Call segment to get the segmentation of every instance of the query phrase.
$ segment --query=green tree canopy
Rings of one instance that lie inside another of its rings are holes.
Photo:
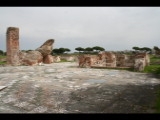
[[[142,51],[151,51],[151,49],[147,47],[144,47],[139,49]]]
[[[156,46],[154,46],[154,50],[159,51],[160,49]]]
[[[70,52],[71,50],[67,48],[57,48],[53,49],[51,53],[52,55],[57,54],[64,54],[66,52]]]
[[[67,48],[65,48],[65,52],[70,52],[71,50]]]
[[[90,52],[94,50],[92,49],[94,48],[89,47],[85,48],[86,53],[87,52]]]
[[[143,48],[137,47],[133,47],[131,48],[135,50],[142,51],[151,52],[152,49],[151,49],[147,47],[141,47]]]
[[[96,50],[96,52],[104,51],[105,49],[104,48],[99,46],[96,46],[91,49]]]
[[[140,48],[135,46],[136,47],[132,47],[132,49],[136,50],[140,50]]]
[[[0,55],[3,55],[4,54],[3,50],[0,50]]]
[[[74,49],[78,51],[81,52],[79,51],[84,51],[85,49],[81,47],[78,47]]]
[[[51,53],[52,55],[57,54],[59,54],[59,50],[60,49],[57,48],[53,49]]]
[[[154,46],[155,53],[158,55],[160,55],[160,49],[156,46]]]

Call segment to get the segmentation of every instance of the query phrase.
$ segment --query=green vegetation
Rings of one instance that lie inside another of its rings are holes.
[[[160,74],[160,65],[149,65],[151,66],[146,66],[144,70],[145,73],[149,73]]]
[[[60,62],[69,62],[67,60],[63,59],[62,58]]]
[[[81,47],[78,47],[74,49],[80,52],[79,53],[81,52],[79,51],[85,51],[85,49]]]
[[[4,52],[1,50],[0,51],[0,55],[3,55]]]
[[[160,57],[155,56],[151,55],[150,58],[150,65],[145,67],[144,71],[142,72],[149,73],[160,74]]]
[[[0,61],[0,65],[3,65],[7,63],[3,61]]]
[[[2,50],[0,50],[0,57],[2,55],[3,56],[7,55],[5,54],[7,53]]]
[[[68,61],[64,59],[61,59],[60,63],[61,62],[75,62],[73,61]]]
[[[97,53],[101,51],[102,51],[106,50],[102,47],[98,46],[93,46],[95,47],[88,47],[84,48],[80,47],[75,48],[75,50],[79,51],[79,54],[81,52],[89,54],[91,53]],[[95,51],[96,52],[94,52],[94,51]]]
[[[67,48],[56,48],[54,49],[53,49],[51,54],[54,55],[64,54],[66,52],[70,52],[71,50]]]
[[[2,55],[0,55],[0,58],[6,58],[6,56]]]
[[[6,58],[6,56],[2,55],[0,55],[0,61],[0,65],[2,65],[6,64],[6,61],[1,61],[1,59]]]
[[[159,63],[160,65],[160,57],[151,55],[150,57],[151,63],[152,64],[158,64]]]
[[[159,113],[160,113],[160,88],[158,91],[157,89],[156,95],[157,93],[156,105],[155,104],[156,112]]]
[[[134,49],[136,51],[140,51],[151,52],[152,49],[147,47],[143,47],[141,48],[134,46],[136,47],[132,47],[132,49]]]
[[[151,55],[150,58],[151,63],[150,61],[150,63],[151,65],[145,67],[144,71],[142,72],[149,73],[160,74],[160,57],[158,57]],[[159,112],[160,114],[160,90],[158,90],[157,93],[157,98],[155,107],[158,114]]]
[[[100,69],[110,69],[117,70],[121,70],[134,71],[134,68],[128,68],[130,67],[126,68],[128,67],[125,68],[121,67],[117,68],[119,67],[114,68],[110,67],[93,67],[91,68]]]

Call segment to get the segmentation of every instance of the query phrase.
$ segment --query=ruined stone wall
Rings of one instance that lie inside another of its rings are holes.
[[[140,59],[144,58],[145,62],[145,64],[147,67],[150,63],[150,58],[148,54],[146,53],[138,53],[135,55],[135,59]]]
[[[139,72],[143,71],[146,65],[146,63],[145,58],[137,58],[136,60],[135,58],[134,70],[137,71],[141,71]]]
[[[81,55],[78,57],[79,63],[79,67],[86,67],[97,66],[108,67],[106,66],[111,67],[116,67],[116,58],[115,54],[114,54],[110,52],[101,52],[97,55]]]
[[[135,61],[135,56],[133,55],[126,55],[126,57],[124,65],[126,67],[134,67]]]
[[[105,51],[99,53],[100,60],[102,61],[102,65],[103,64],[107,67],[116,67],[116,55],[114,53],[110,52],[103,52]]]
[[[97,67],[95,66],[100,67],[98,66],[107,67],[132,67],[136,69],[134,70],[141,71],[145,68],[145,66],[149,65],[150,61],[149,55],[146,53],[140,53],[133,55],[128,55],[116,53],[108,52],[101,52],[97,55],[82,55],[78,57],[79,61],[79,67],[92,67],[90,66]]]
[[[89,55],[81,55],[79,56],[78,57],[79,67],[90,67],[91,65],[91,56]]]
[[[125,64],[127,57],[125,54],[118,54],[117,52],[116,57],[116,66],[119,67],[124,67],[125,65]]]
[[[14,27],[10,27],[7,29],[6,36],[6,44],[7,42],[6,46],[7,50],[6,49],[7,53],[7,64],[12,65],[17,65],[21,64],[19,62],[19,54],[18,56],[19,52],[19,28]]]

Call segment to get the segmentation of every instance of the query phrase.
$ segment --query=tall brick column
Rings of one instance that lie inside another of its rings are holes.
[[[12,65],[19,65],[19,54],[18,56],[19,50],[19,28],[13,27],[8,27],[6,35],[6,41],[7,45],[6,43],[7,53],[7,64]]]

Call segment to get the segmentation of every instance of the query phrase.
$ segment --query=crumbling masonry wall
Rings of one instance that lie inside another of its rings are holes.
[[[19,52],[19,28],[13,27],[8,27],[6,34],[6,44],[7,42],[6,46],[7,50],[6,49],[7,53],[7,64],[12,65],[17,65],[21,64],[19,62],[19,54],[18,56]]]
[[[148,54],[146,53],[139,53],[132,55],[119,54],[117,53],[108,52],[102,51],[104,52],[101,52],[97,55],[96,56],[90,55],[82,55],[78,57],[79,61],[79,67],[101,67],[99,66],[104,67],[131,67],[135,68],[135,71],[140,71],[144,70],[144,67],[149,65],[150,63],[150,59]],[[94,63],[93,61],[94,59]]]

